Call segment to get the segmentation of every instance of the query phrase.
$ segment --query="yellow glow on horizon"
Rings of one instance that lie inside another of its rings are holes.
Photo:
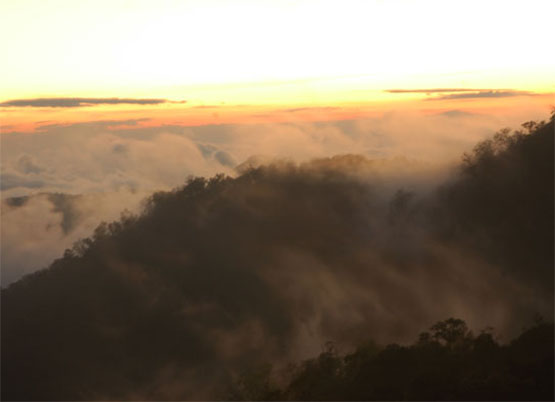
[[[242,105],[224,104],[168,104],[143,106],[129,105],[102,105],[87,107],[65,108],[22,108],[4,109],[0,134],[12,132],[41,132],[41,127],[51,125],[67,125],[99,121],[114,121],[114,125],[121,128],[161,127],[166,125],[183,126],[193,126],[217,124],[247,124],[304,121],[324,121],[367,118],[380,116],[390,111],[411,111],[423,114],[437,114],[448,111],[457,110],[481,114],[508,114],[516,110],[543,110],[547,115],[550,105],[555,105],[555,95],[551,93],[543,95],[506,97],[507,98],[478,98],[423,101],[421,94],[410,94],[399,99],[394,94],[388,99],[372,102],[351,102],[324,104],[246,104]]]
[[[548,46],[555,3],[548,1],[511,2],[507,1],[472,1],[456,2],[434,1],[205,1],[141,1],[7,0],[0,5],[0,34],[2,38],[3,60],[0,64],[1,99],[46,96],[155,96],[204,102],[261,103],[323,103],[382,99],[380,91],[388,88],[463,87],[502,88],[555,92],[555,54]]]

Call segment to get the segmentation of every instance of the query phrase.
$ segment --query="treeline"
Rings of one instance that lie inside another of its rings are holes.
[[[492,263],[503,267],[507,273],[531,284],[552,297],[554,288],[553,271],[554,218],[554,168],[555,108],[548,121],[528,121],[517,130],[502,129],[492,137],[478,143],[472,151],[464,154],[460,172],[451,183],[447,183],[439,189],[437,201],[432,211],[439,237],[461,244],[481,254]]]
[[[490,331],[483,331],[476,336],[469,330],[463,320],[451,318],[437,323],[427,332],[421,333],[417,341],[407,346],[392,344],[381,347],[370,341],[360,346],[352,353],[340,355],[332,343],[326,344],[325,349],[318,357],[274,371],[270,364],[244,371],[222,398],[230,400],[357,400],[554,400],[554,324],[537,320],[534,325],[508,344],[500,344]]]

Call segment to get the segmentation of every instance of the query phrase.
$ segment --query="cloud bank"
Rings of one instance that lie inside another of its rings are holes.
[[[67,194],[75,208],[90,218],[77,221],[75,229],[64,232],[59,226],[63,216],[49,200],[47,195],[41,195],[17,209],[2,206],[2,282],[3,287],[25,274],[50,264],[53,259],[80,237],[88,236],[99,222],[116,219],[124,208],[137,212],[139,199],[154,191],[167,190],[184,182],[190,175],[207,177],[219,173],[237,176],[236,167],[256,167],[276,159],[285,159],[298,162],[341,154],[357,153],[381,163],[382,175],[386,175],[390,187],[402,186],[410,175],[412,181],[419,177],[419,186],[429,188],[449,174],[449,166],[459,161],[463,151],[471,149],[474,143],[494,133],[499,127],[515,125],[524,117],[485,116],[462,110],[450,110],[431,115],[391,112],[375,118],[314,123],[296,123],[186,127],[174,126],[138,128],[135,120],[89,122],[69,125],[44,124],[39,133],[8,133],[0,136],[2,198],[62,193]],[[523,103],[521,112],[525,118],[544,115],[544,111],[532,110]],[[35,225],[18,225],[17,221],[26,222],[33,218]]]
[[[161,189],[179,185],[189,174],[207,176],[219,173],[233,174],[233,163],[240,163],[257,154],[272,158],[289,158],[298,161],[344,153],[357,153],[372,158],[405,158],[431,164],[457,161],[464,150],[470,149],[476,142],[495,132],[500,127],[517,125],[522,117],[486,116],[459,111],[425,116],[408,112],[390,112],[376,118],[315,123],[295,123],[240,125],[213,125],[194,127],[168,126],[143,128],[135,127],[136,120],[89,122],[69,125],[45,124],[39,129],[40,133],[7,133],[0,136],[2,161],[1,170],[4,197],[24,195],[35,191],[81,193],[117,190],[123,187],[151,190]],[[522,114],[526,116],[542,116],[545,112],[523,107]]]

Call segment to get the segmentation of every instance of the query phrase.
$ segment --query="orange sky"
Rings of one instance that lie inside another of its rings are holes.
[[[172,125],[194,126],[209,124],[240,124],[297,121],[324,121],[374,117],[390,110],[407,110],[420,112],[424,114],[431,114],[454,110],[486,114],[510,114],[512,109],[524,106],[545,109],[546,116],[550,106],[555,105],[555,98],[552,93],[542,94],[518,95],[462,99],[430,100],[433,95],[419,94],[417,99],[400,94],[398,100],[393,99],[377,101],[336,103],[332,102],[326,105],[296,104],[258,104],[230,105],[225,103],[200,105],[184,103],[137,106],[133,105],[100,105],[69,108],[57,107],[5,107],[2,111],[2,132],[29,131],[40,131],[41,126],[55,124],[72,124],[80,122],[137,120],[131,124],[136,127]]]
[[[171,1],[123,1],[18,0],[2,2],[0,6],[0,36],[2,41],[3,61],[0,65],[0,123],[2,132],[33,130],[43,124],[66,124],[84,121],[142,119],[141,124],[155,125],[172,124],[192,125],[297,120],[329,120],[370,116],[394,109],[420,110],[424,112],[458,109],[486,112],[491,109],[509,109],[524,102],[547,108],[555,102],[555,55],[548,45],[555,8],[552,1],[509,2],[505,1],[340,1]],[[10,102],[45,98],[92,98],[96,101],[76,107],[13,106]],[[101,103],[105,98],[165,100],[160,104]],[[417,92],[387,92],[395,89],[412,90]]]

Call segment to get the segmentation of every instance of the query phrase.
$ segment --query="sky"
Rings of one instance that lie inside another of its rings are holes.
[[[553,102],[555,57],[548,44],[555,6],[549,1],[453,1],[232,1],[73,1],[7,0],[0,5],[0,33],[4,58],[0,64],[2,131],[32,131],[44,121],[71,123],[112,119],[150,118],[150,125],[174,124],[187,125],[302,120],[342,119],[376,115],[385,109],[399,106],[421,110],[476,109],[510,107],[511,97],[528,97],[527,101],[546,105]],[[285,109],[305,108],[301,116],[281,112]],[[64,98],[79,98],[84,102],[63,103]]]

